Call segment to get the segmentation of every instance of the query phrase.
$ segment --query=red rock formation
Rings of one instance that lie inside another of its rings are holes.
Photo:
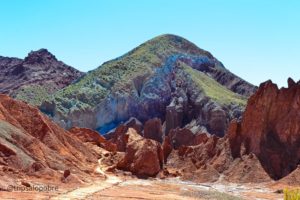
[[[163,139],[162,127],[161,120],[157,118],[155,118],[148,120],[144,125],[144,137],[146,138],[155,140],[161,143],[162,143]]]
[[[137,134],[142,135],[142,132],[143,128],[139,121],[134,118],[132,118],[127,122],[125,123],[120,125],[112,132],[105,135],[104,136],[108,141],[117,145],[117,151],[119,151],[124,152],[126,149],[126,145],[128,141],[128,134],[126,134],[129,128],[131,128],[135,130]]]
[[[125,124],[128,128],[132,128],[136,130],[137,133],[141,135],[143,130],[143,126],[142,123],[135,118],[133,118],[133,117],[129,119]]]
[[[116,144],[114,144],[108,141],[102,136],[97,132],[93,130],[86,128],[73,127],[68,131],[70,132],[80,139],[83,142],[87,142],[92,143],[101,147],[109,151],[113,152],[117,151],[117,147]]]
[[[167,136],[165,138],[162,146],[163,148],[164,161],[166,164],[167,160],[168,156],[169,156],[173,149],[172,145],[171,144],[170,138]]]
[[[3,166],[14,171],[13,175],[20,173],[25,173],[29,175],[45,174],[42,176],[54,178],[55,173],[61,175],[59,171],[70,170],[75,174],[90,172],[92,172],[97,162],[97,155],[89,149],[79,140],[70,133],[61,128],[40,112],[37,108],[30,106],[26,103],[14,100],[5,95],[0,95],[0,171],[4,170]]]
[[[300,102],[300,85],[295,83],[292,79],[288,79],[289,87],[278,89],[277,85],[269,81],[262,84],[261,85],[256,93],[250,98],[241,123],[237,125],[237,128],[230,128],[229,134],[235,143],[244,145],[246,153],[250,152],[256,155],[264,168],[272,178],[277,179],[284,177],[297,167],[300,156]]]
[[[284,182],[291,182],[289,177],[297,181],[298,177],[296,171],[300,158],[300,85],[289,78],[288,83],[289,87],[280,89],[270,81],[261,84],[257,92],[250,98],[241,122],[236,121],[232,121],[224,138],[210,137],[201,141],[199,145],[187,147],[183,145],[191,145],[192,137],[188,132],[179,134],[180,130],[174,131],[173,135],[178,135],[177,140],[171,144],[177,148],[169,156],[166,167],[181,169],[184,178],[199,181],[208,181],[217,180],[222,173],[224,178],[231,181],[254,182],[268,181],[271,178],[276,180],[286,176]]]
[[[208,124],[209,132],[214,134],[220,137],[224,136],[224,133],[226,129],[227,126],[228,128],[228,122],[225,111],[222,109],[218,107],[216,107],[209,112],[208,117]]]
[[[165,163],[165,168],[176,169],[182,174],[182,179],[198,182],[207,182],[216,181],[221,178],[233,182],[263,182],[271,180],[268,175],[261,166],[260,162],[255,156],[246,155],[235,159],[232,155],[231,149],[228,138],[219,138],[215,136],[210,137],[206,136],[208,138],[198,145],[194,146],[180,146],[177,150],[173,150],[169,156],[166,165]]]
[[[171,143],[172,147],[176,149],[183,145],[190,146],[193,144],[195,135],[188,129],[182,128],[184,129],[178,128],[170,130],[170,131],[168,135],[169,138]]]
[[[197,145],[203,142],[208,138],[205,133],[199,133],[195,134],[188,129],[184,128],[175,128],[177,129],[173,129],[170,131],[168,136],[171,144],[173,148],[177,149],[178,148],[181,146],[192,146]]]
[[[122,151],[123,153],[126,149],[126,145],[128,140],[128,135],[126,135],[127,131],[128,131],[128,127],[125,125],[121,125],[116,128],[116,129],[111,135],[110,133],[110,137],[109,141],[117,145],[117,151]]]
[[[128,142],[126,148],[125,157],[118,163],[117,168],[129,171],[138,176],[154,176],[162,169],[163,161],[163,152],[160,144],[156,141],[150,139],[146,139],[137,134],[135,130],[131,128],[130,127],[126,135],[128,135]]]

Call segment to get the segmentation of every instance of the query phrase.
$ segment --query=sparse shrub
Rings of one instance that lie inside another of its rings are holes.
[[[300,200],[300,189],[284,189],[284,200]]]

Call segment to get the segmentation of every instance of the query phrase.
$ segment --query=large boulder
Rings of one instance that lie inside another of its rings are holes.
[[[133,129],[129,128],[128,137],[128,142],[126,148],[125,157],[118,163],[117,167],[120,169],[130,171],[134,174],[138,176],[146,177],[150,176],[154,176],[162,169],[163,161],[163,152],[160,143],[156,141],[149,139],[145,139],[138,135]]]

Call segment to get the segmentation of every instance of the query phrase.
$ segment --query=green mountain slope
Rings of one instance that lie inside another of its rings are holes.
[[[227,106],[231,103],[242,107],[245,103],[246,97],[254,91],[255,87],[236,76],[227,70],[223,65],[207,51],[200,49],[194,44],[183,38],[173,35],[162,35],[148,41],[122,56],[103,64],[98,68],[88,73],[75,83],[57,92],[49,101],[45,101],[41,107],[42,110],[50,115],[64,127],[81,126],[96,129],[106,126],[112,123],[116,124],[131,117],[137,117],[139,120],[144,121],[153,117],[160,117],[163,121],[166,113],[166,108],[175,96],[183,95],[186,101],[194,101],[188,99],[192,93],[200,95],[197,101],[205,96],[206,97],[220,106]],[[177,81],[189,83],[184,86],[178,86]],[[185,68],[178,67],[185,64]]]
[[[181,54],[204,55],[210,58],[214,59],[210,53],[201,49],[184,39],[177,36],[169,35],[162,35],[150,40],[117,59],[107,62],[98,68],[92,71],[75,84],[71,85],[58,93],[55,97],[60,100],[64,98],[77,100],[81,101],[72,104],[88,104],[85,106],[94,106],[111,91],[130,90],[132,84],[132,80],[136,77],[146,76],[152,74],[154,68],[159,68],[168,56],[175,54]],[[222,67],[221,63],[219,63],[221,68]]]
[[[183,63],[182,64],[183,68],[185,72],[186,72],[190,75],[193,82],[203,91],[206,96],[211,98],[213,100],[223,105],[235,104],[245,106],[247,102],[247,98],[244,96],[238,94],[231,91],[227,88],[223,86],[213,79],[202,72],[194,69],[187,65]]]

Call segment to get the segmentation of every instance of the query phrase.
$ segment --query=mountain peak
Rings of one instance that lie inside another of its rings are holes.
[[[184,44],[190,46],[196,47],[196,45],[184,38],[180,36],[172,34],[163,34],[158,36],[157,36],[153,38],[148,41],[150,43],[158,43],[156,42],[168,44],[175,46],[173,45],[180,45]]]
[[[29,64],[39,63],[43,63],[51,61],[57,61],[56,57],[46,49],[43,48],[36,51],[31,51],[25,59],[25,62]]]
[[[158,36],[157,36],[152,39],[153,40],[157,39],[158,40],[184,40],[188,41],[187,40],[180,36],[173,34],[163,34]]]
[[[176,52],[179,53],[195,55],[201,55],[199,54],[205,55],[210,58],[214,58],[213,57],[211,53],[200,48],[195,44],[188,40],[180,36],[172,34],[164,34],[157,36],[147,41],[138,47],[137,49],[142,48],[148,48],[148,51],[158,53],[159,55],[159,52],[163,54],[171,54]]]

